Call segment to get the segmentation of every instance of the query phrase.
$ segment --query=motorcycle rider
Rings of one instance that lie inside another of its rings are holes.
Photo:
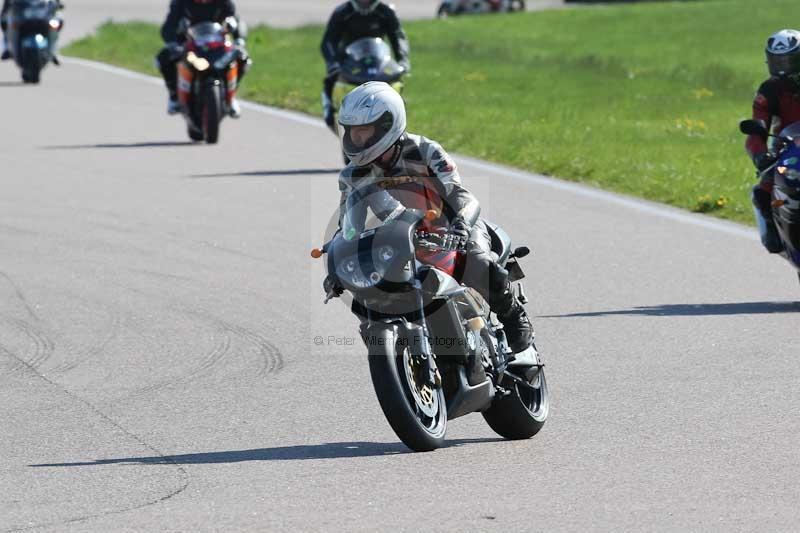
[[[770,78],[763,82],[759,88],[753,102],[752,119],[762,121],[768,131],[778,131],[791,124],[800,120],[800,32],[792,29],[784,29],[770,36],[767,41],[765,52]],[[763,246],[771,253],[780,253],[783,249],[772,214],[771,197],[774,181],[774,175],[770,172],[762,176],[761,181],[752,189],[752,200]],[[770,152],[766,139],[756,135],[749,135],[746,141],[746,149],[758,171],[763,172],[775,163],[776,159],[774,154]]]
[[[533,340],[533,327],[523,307],[512,290],[507,271],[492,257],[491,240],[486,224],[480,217],[480,206],[477,200],[463,185],[455,163],[439,144],[427,138],[406,132],[406,112],[402,97],[384,82],[369,82],[356,88],[344,98],[339,117],[340,133],[343,150],[352,162],[342,171],[339,180],[339,187],[342,194],[340,208],[340,228],[348,194],[359,187],[359,181],[365,178],[400,177],[419,178],[425,192],[424,197],[440,207],[440,219],[433,225],[448,226],[450,237],[465,243],[466,262],[461,280],[464,284],[477,290],[485,299],[503,324],[510,348],[517,354],[529,347]],[[325,281],[324,288],[328,294],[339,295],[343,290],[330,275]],[[397,195],[387,190],[394,198],[390,202],[399,207],[408,202],[408,195]],[[390,214],[372,206],[378,217]]]
[[[334,111],[332,105],[332,95],[334,86],[341,68],[342,55],[347,46],[358,39],[369,37],[387,37],[392,48],[396,60],[406,71],[410,71],[409,52],[409,43],[393,7],[378,0],[349,0],[336,8],[330,18],[321,43],[321,52],[326,64],[327,74],[323,81],[322,98],[324,121],[334,131]]]
[[[7,25],[7,20],[6,18],[8,10],[10,6],[10,0],[3,0],[2,7],[0,10],[0,27],[2,30],[3,35],[2,44],[2,55],[0,56],[0,60],[4,61],[11,58],[11,54],[8,48],[7,35],[6,37]]]
[[[10,6],[10,0],[3,0],[2,7],[0,10],[0,27],[2,30],[3,35],[2,44],[2,55],[0,56],[0,60],[4,61],[11,58],[11,54],[8,48],[7,35],[6,37],[7,25],[7,20],[6,18],[8,10]]]
[[[3,0],[2,6],[0,9],[0,28],[3,34],[2,39],[2,52],[0,55],[0,60],[4,61],[9,59],[12,57],[8,45],[6,31],[7,33],[7,13],[13,0]],[[65,7],[63,3],[57,0],[57,8],[62,9]],[[54,61],[56,64],[60,64],[58,58],[54,56]]]
[[[176,64],[180,57],[180,46],[185,40],[185,32],[192,25],[204,22],[216,22],[225,24],[235,39],[235,45],[239,53],[239,82],[252,63],[246,50],[247,29],[245,24],[239,20],[233,0],[171,0],[168,14],[161,28],[161,35],[165,45],[156,57],[156,61],[164,79],[169,95],[167,112],[171,115],[181,111],[177,96],[177,68]],[[230,114],[234,119],[241,115],[240,103],[234,98],[231,103]]]

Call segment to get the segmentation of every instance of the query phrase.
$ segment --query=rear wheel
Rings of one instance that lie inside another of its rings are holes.
[[[221,93],[219,85],[208,85],[205,90],[204,95],[204,104],[202,116],[202,124],[204,136],[207,143],[214,144],[218,142],[219,136],[220,123],[222,119]]]
[[[411,355],[407,344],[402,342],[392,343],[390,337],[386,337],[390,346],[375,346],[379,351],[371,350],[369,358],[370,371],[375,391],[384,414],[397,436],[411,449],[417,451],[431,451],[443,445],[447,422],[446,403],[442,387],[434,388],[426,384],[423,378],[422,365],[418,358]]]
[[[549,415],[550,397],[543,366],[536,375],[532,377],[527,385],[515,382],[509,395],[495,400],[490,408],[483,412],[483,416],[490,427],[497,433],[505,438],[515,440],[530,438],[540,431]]]

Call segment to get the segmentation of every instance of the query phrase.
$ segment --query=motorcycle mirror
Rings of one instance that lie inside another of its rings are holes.
[[[768,136],[768,132],[763,122],[755,120],[742,120],[739,125],[740,132],[747,135],[757,135],[765,138]]]
[[[522,258],[530,254],[530,250],[528,247],[522,246],[517,248],[513,251],[513,257],[518,258]]]

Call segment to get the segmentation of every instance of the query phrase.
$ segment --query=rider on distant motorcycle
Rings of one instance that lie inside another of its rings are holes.
[[[9,0],[3,0],[2,8],[0,10],[0,27],[3,33],[3,42],[2,55],[0,56],[0,60],[6,60],[11,58],[11,54],[8,48],[6,33],[7,29],[7,22],[6,18],[7,14],[10,4]]]
[[[410,70],[408,39],[401,26],[393,7],[378,0],[349,0],[335,9],[329,20],[321,45],[321,51],[326,63],[327,73],[324,79],[322,97],[325,123],[334,130],[334,111],[332,107],[332,92],[341,67],[342,54],[346,47],[356,40],[367,37],[382,37],[387,36],[398,64],[406,70]]]
[[[766,46],[766,55],[770,78],[761,84],[753,102],[753,119],[763,121],[768,131],[778,131],[791,124],[800,120],[800,32],[786,28],[769,37]],[[753,188],[752,199],[763,245],[771,253],[780,253],[783,249],[772,215],[771,196],[774,181],[773,176],[770,172]],[[756,135],[750,135],[746,142],[746,148],[758,171],[764,171],[775,162],[775,156],[770,152],[766,139]]]
[[[166,46],[155,56],[169,93],[168,114],[175,114],[181,111],[177,96],[177,69],[176,64],[180,56],[178,52],[181,43],[185,42],[185,32],[190,26],[204,22],[217,22],[226,25],[235,38],[235,44],[239,52],[239,82],[246,73],[251,61],[246,50],[246,42],[247,32],[245,24],[239,20],[233,0],[172,0],[167,17],[161,28],[161,34]],[[242,114],[237,99],[232,100],[230,110],[231,117],[237,118]]]
[[[3,0],[2,7],[0,10],[0,28],[3,34],[2,41],[2,53],[0,56],[0,60],[4,61],[9,59],[12,57],[8,45],[6,31],[7,33],[7,14],[13,0]],[[57,9],[64,9],[64,4],[58,0],[57,5]],[[53,59],[57,64],[60,64],[57,58]]]
[[[532,345],[533,327],[524,309],[512,290],[507,271],[492,257],[490,236],[483,220],[479,218],[480,206],[477,199],[463,186],[454,162],[437,142],[406,132],[406,113],[402,97],[384,82],[370,82],[356,88],[344,99],[339,116],[340,132],[343,150],[352,162],[340,174],[339,187],[343,197],[340,207],[340,222],[344,214],[347,194],[358,188],[361,178],[388,177],[416,177],[423,186],[425,200],[440,206],[440,220],[433,222],[439,226],[449,226],[450,235],[463,240],[467,253],[465,267],[461,281],[479,292],[489,304],[504,326],[510,348],[517,354]],[[329,276],[324,285],[326,292],[338,295],[343,291]],[[396,195],[389,191],[394,198],[391,203],[408,207],[409,196]],[[390,213],[374,213],[380,217]]]

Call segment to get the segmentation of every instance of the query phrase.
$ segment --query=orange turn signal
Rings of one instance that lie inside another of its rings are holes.
[[[315,259],[321,258],[323,254],[323,251],[318,248],[314,248],[311,252],[311,257]]]
[[[427,211],[426,210],[425,216],[426,217],[424,217],[426,221],[433,221],[437,219],[441,216],[441,212],[437,210],[432,209]]]
[[[774,208],[778,208],[782,206],[786,203],[785,200],[779,199],[775,200],[774,199],[771,203],[771,206]]]

